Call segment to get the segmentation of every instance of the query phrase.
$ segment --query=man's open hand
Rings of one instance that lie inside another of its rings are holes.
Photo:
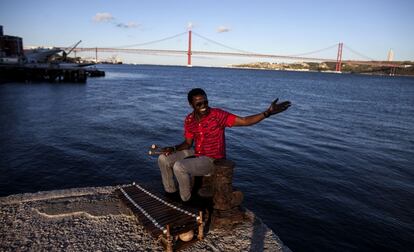
[[[278,97],[277,99],[273,101],[269,107],[266,112],[270,115],[268,116],[273,115],[282,112],[286,110],[291,106],[291,102],[289,101],[285,101],[280,103],[276,103],[278,102]]]

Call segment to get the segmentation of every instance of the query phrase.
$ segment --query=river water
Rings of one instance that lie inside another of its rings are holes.
[[[0,195],[87,186],[114,185],[133,181],[160,187],[160,177],[155,158],[147,156],[148,147],[153,143],[164,145],[179,144],[183,139],[183,118],[191,111],[186,96],[191,87],[201,87],[207,91],[211,107],[219,107],[242,117],[265,110],[273,99],[290,100],[293,105],[289,110],[251,127],[226,129],[227,157],[236,162],[234,184],[245,193],[244,205],[255,212],[293,251],[414,251],[414,78],[317,73],[185,67],[113,65],[99,66],[108,75],[103,78],[89,78],[87,84],[11,83],[0,85]]]

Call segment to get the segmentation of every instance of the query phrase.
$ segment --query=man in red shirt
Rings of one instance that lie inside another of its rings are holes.
[[[158,159],[158,163],[161,173],[163,185],[166,192],[173,193],[177,191],[176,185],[174,181],[174,174],[176,178],[179,186],[180,197],[184,201],[188,201],[191,197],[191,176],[202,176],[210,174],[214,166],[214,159],[226,158],[225,141],[225,127],[242,126],[249,126],[255,124],[272,115],[285,111],[292,104],[288,101],[277,103],[278,99],[273,102],[266,111],[253,115],[245,117],[240,117],[217,108],[209,108],[206,92],[199,88],[194,88],[188,94],[188,101],[193,110],[185,119],[184,130],[184,136],[185,140],[180,144],[172,147],[166,147],[162,149],[164,154],[161,154]],[[194,145],[194,151],[191,147]]]

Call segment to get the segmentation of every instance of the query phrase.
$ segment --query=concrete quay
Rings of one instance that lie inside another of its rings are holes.
[[[145,230],[129,209],[125,207],[113,192],[118,187],[109,186],[103,187],[77,188],[62,190],[12,195],[0,198],[0,251],[163,251],[163,247],[149,234]],[[226,229],[210,230],[202,241],[201,240],[182,251],[291,251],[282,242],[275,233],[250,211],[246,209],[246,219],[241,223]]]

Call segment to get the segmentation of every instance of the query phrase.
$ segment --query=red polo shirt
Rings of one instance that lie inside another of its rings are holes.
[[[231,127],[234,125],[236,117],[235,115],[217,108],[210,108],[209,114],[203,117],[201,121],[197,121],[193,113],[191,113],[186,117],[184,125],[184,134],[185,138],[194,139],[195,147],[195,156],[206,156],[217,159],[226,157],[225,144],[225,127]]]

